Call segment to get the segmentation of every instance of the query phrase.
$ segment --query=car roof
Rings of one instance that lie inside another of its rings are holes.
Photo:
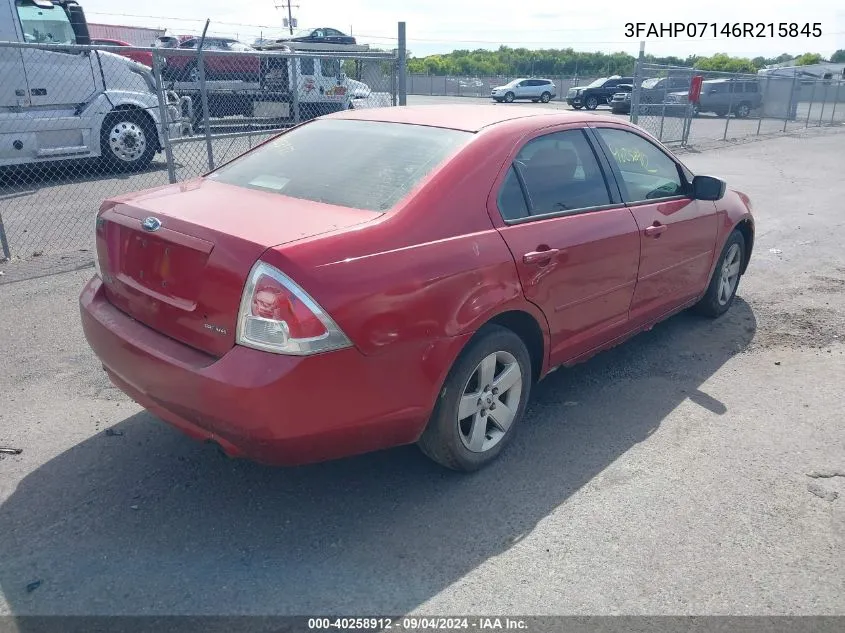
[[[405,106],[342,111],[328,116],[332,118],[402,123],[461,130],[471,132],[477,132],[487,127],[516,119],[547,117],[556,119],[548,124],[607,120],[607,117],[590,113],[571,111],[553,108],[537,108],[507,107],[492,104],[478,105],[442,105]]]

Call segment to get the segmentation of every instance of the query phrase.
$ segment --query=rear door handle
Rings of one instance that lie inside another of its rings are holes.
[[[651,237],[657,237],[667,230],[668,226],[660,224],[656,224],[648,227],[644,230],[645,235]]]
[[[529,252],[523,255],[523,262],[526,264],[531,264],[542,263],[550,261],[552,257],[559,253],[559,249],[551,248],[547,249]]]

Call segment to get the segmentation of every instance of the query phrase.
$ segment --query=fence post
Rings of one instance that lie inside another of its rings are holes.
[[[760,136],[761,127],[765,106],[767,99],[768,89],[771,82],[771,78],[765,76],[765,85],[762,97],[762,102],[759,110],[758,123],[756,134],[756,136]]]
[[[823,98],[820,116],[819,121],[817,127],[821,127],[824,114],[824,111],[826,103],[828,88],[823,83],[822,87],[823,91]]]
[[[643,66],[644,60],[645,41],[640,41],[639,55],[635,64],[634,83],[632,90],[632,97],[630,121],[635,124],[637,123],[640,98],[640,85],[642,81]]]
[[[2,217],[2,213],[0,213],[0,247],[2,247],[3,259],[6,261],[11,260],[11,255],[9,246]]]
[[[734,88],[733,77],[730,77],[728,85],[729,87],[729,101],[728,110],[726,114],[726,122],[722,140],[726,142],[727,136],[731,115],[733,108],[733,100]]]
[[[787,129],[788,122],[792,114],[793,108],[794,107],[796,114],[797,119],[797,110],[798,102],[795,101],[795,82],[797,76],[793,73],[792,80],[790,86],[790,90],[789,105],[785,113],[783,131],[785,133]]]
[[[168,174],[169,183],[176,183],[175,165],[169,137],[168,122],[168,110],[162,85],[161,70],[161,60],[159,51],[153,49],[153,69],[158,103],[159,115],[161,123],[161,131],[165,154]]]
[[[834,100],[830,123],[833,125],[835,119],[835,115],[837,104],[839,100],[839,94],[842,82],[837,82],[836,93]]]
[[[407,105],[406,70],[406,23],[402,21],[398,23],[398,97],[399,105],[403,106]]]
[[[291,67],[290,78],[291,76],[292,89],[291,94],[292,96],[291,103],[293,111],[292,115],[293,117],[294,125],[298,125],[300,123],[299,82],[299,74],[300,56],[294,56],[290,58]]]
[[[816,83],[814,80],[813,85],[810,102],[808,109],[808,113],[805,122],[805,129],[809,127],[809,122],[811,115],[812,109],[814,102],[816,87]]]
[[[198,47],[197,61],[200,86],[200,93],[203,112],[204,126],[209,170],[215,170],[213,152],[213,147],[211,137],[210,120],[207,89],[203,51],[205,37],[210,21],[207,19]]]

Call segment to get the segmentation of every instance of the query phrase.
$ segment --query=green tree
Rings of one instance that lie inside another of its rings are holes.
[[[840,49],[835,51],[830,58],[830,61],[834,63],[845,63],[845,49]]]
[[[817,64],[823,61],[821,55],[817,53],[806,53],[797,58],[796,62],[796,66],[801,66]]]
[[[741,73],[754,73],[757,69],[751,59],[743,58],[739,58],[731,57],[723,53],[719,53],[710,57],[704,58],[700,58],[695,64],[695,68],[702,70]]]

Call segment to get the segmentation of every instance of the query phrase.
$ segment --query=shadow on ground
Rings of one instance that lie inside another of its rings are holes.
[[[738,299],[731,312],[715,322],[684,313],[584,365],[555,373],[537,387],[529,412],[511,446],[493,466],[473,475],[453,474],[431,464],[412,446],[346,460],[293,469],[276,469],[225,459],[211,449],[198,445],[142,412],[113,427],[120,435],[99,434],[60,454],[27,476],[0,509],[0,586],[14,614],[300,614],[333,612],[346,614],[407,613],[517,543],[578,490],[634,445],[647,440],[668,414],[687,398],[720,416],[731,413],[701,385],[753,340],[757,322],[749,305]],[[515,566],[514,585],[531,576],[531,569]],[[508,587],[478,588],[492,594],[508,592]]]

